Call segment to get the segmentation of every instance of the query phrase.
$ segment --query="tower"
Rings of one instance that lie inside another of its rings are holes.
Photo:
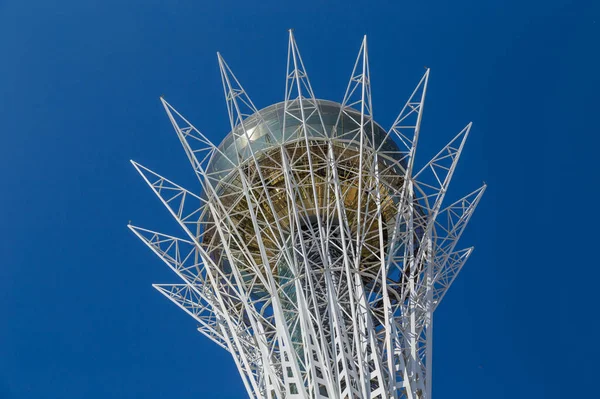
[[[231,354],[250,398],[354,399],[431,398],[432,334],[433,313],[473,249],[456,249],[457,243],[485,189],[485,185],[448,206],[443,200],[472,124],[467,125],[436,156],[419,169],[414,163],[429,76],[428,68],[388,131],[373,120],[367,42],[364,38],[342,103],[316,99],[293,35],[289,32],[285,100],[259,111],[220,55],[218,59],[232,131],[216,146],[162,98],[161,101],[201,184],[201,192],[191,192],[133,161],[136,168],[188,236],[180,239],[130,225],[131,230],[181,278],[181,284],[161,284],[154,287],[196,320],[199,331]]]

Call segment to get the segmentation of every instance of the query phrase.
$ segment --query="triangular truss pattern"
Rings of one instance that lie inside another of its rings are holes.
[[[455,248],[485,190],[484,186],[450,205],[442,205],[470,129],[471,123],[417,172],[413,171],[430,71],[426,70],[389,130],[382,129],[373,119],[368,47],[364,37],[341,104],[316,98],[292,30],[289,34],[284,101],[259,111],[220,54],[218,58],[231,132],[220,145],[215,145],[162,97],[161,101],[202,188],[195,194],[132,160],[133,165],[188,236],[182,239],[134,226],[129,227],[182,281],[177,284],[155,284],[155,288],[197,321],[198,331],[231,354],[250,399],[301,399],[431,399],[433,313],[473,250]]]

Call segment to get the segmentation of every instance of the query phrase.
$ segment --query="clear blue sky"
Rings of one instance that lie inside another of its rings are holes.
[[[432,69],[418,162],[423,162],[471,120],[475,123],[448,197],[456,199],[487,181],[489,188],[461,243],[476,246],[475,252],[435,315],[434,394],[439,398],[531,398],[594,397],[599,351],[597,225],[598,189],[600,9],[598,1],[342,1],[242,1],[29,1],[0,0],[0,329],[0,398],[244,398],[245,392],[230,357],[195,331],[195,322],[155,291],[150,283],[178,280],[126,227],[127,222],[181,236],[179,229],[127,161],[134,159],[195,190],[196,181],[159,101],[161,94],[216,142],[229,131],[215,52],[220,50],[259,108],[283,99],[287,29],[293,27],[317,96],[340,101],[363,33],[369,36],[375,119],[388,127],[427,65]]]

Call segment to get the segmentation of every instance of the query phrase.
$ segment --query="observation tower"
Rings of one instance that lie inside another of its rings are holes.
[[[180,277],[181,284],[155,284],[155,288],[196,320],[198,331],[231,354],[250,399],[371,399],[431,399],[433,313],[471,253],[473,248],[457,249],[457,243],[485,189],[485,185],[457,201],[445,205],[445,195],[472,124],[468,124],[434,158],[419,168],[414,163],[429,76],[428,68],[388,131],[373,120],[367,42],[364,38],[341,103],[316,99],[292,32],[290,30],[284,101],[258,110],[221,56],[217,55],[232,131],[216,146],[161,97],[163,106],[202,186],[199,191],[189,191],[136,162],[132,163],[182,228],[187,238],[178,238],[130,225],[131,230]]]

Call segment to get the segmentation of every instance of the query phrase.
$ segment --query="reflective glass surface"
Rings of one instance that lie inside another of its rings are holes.
[[[287,116],[284,130],[284,102],[274,104],[259,111],[260,117],[255,114],[247,118],[234,131],[228,134],[219,146],[220,153],[215,153],[210,162],[207,172],[225,176],[234,167],[242,163],[251,156],[251,151],[256,154],[275,145],[303,139],[303,131],[300,127],[302,117],[299,105],[295,104],[289,111],[292,115]],[[341,104],[325,100],[316,100],[323,120],[322,126],[317,112],[311,113],[312,105],[305,100],[304,104],[309,138],[316,139],[335,136],[338,140],[347,142],[351,145],[358,146],[357,130],[359,126],[361,113],[351,108],[349,112],[350,116],[343,114],[338,125],[337,132],[333,131],[340,112]],[[398,148],[390,136],[386,139],[386,131],[375,123],[374,144],[370,143],[371,133],[369,125],[366,129],[366,136],[370,139],[368,145],[378,147],[387,152],[397,152]]]

